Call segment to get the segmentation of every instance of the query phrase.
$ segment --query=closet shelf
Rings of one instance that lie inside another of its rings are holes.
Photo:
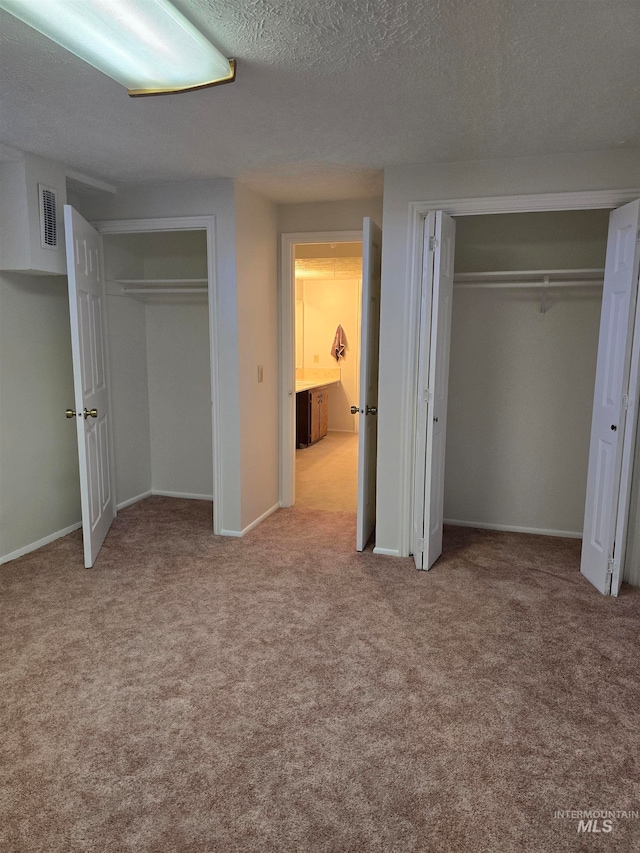
[[[459,287],[478,288],[517,288],[601,286],[604,278],[604,269],[580,269],[560,270],[552,270],[500,271],[459,273],[454,275],[454,284]]]
[[[207,284],[208,278],[181,278],[159,279],[144,279],[118,279],[114,281],[119,284],[125,286],[133,285],[134,286],[158,286],[170,285],[177,286],[183,284],[187,285],[196,284]]]
[[[171,279],[126,279],[108,280],[106,284],[115,289],[110,291],[122,295],[165,295],[206,293],[208,289],[208,278],[173,278]]]

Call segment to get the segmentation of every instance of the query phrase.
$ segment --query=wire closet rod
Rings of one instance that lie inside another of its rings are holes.
[[[122,294],[135,295],[182,294],[198,294],[202,293],[206,294],[209,289],[205,286],[201,287],[140,287],[136,288],[130,287],[122,287]]]
[[[477,289],[535,289],[543,287],[548,288],[566,288],[592,286],[601,287],[603,284],[603,280],[584,279],[586,280],[580,280],[548,282],[543,281],[483,282],[454,282],[456,288]]]
[[[472,273],[460,273],[454,276],[454,283],[457,288],[463,287],[471,289],[524,289],[581,287],[590,286],[602,286],[605,272],[601,269],[577,269],[572,270],[503,271]]]

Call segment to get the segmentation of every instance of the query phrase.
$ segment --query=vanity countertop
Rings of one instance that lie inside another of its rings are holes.
[[[317,379],[313,380],[296,380],[296,393],[309,390],[316,388],[338,384],[340,380],[322,380]]]

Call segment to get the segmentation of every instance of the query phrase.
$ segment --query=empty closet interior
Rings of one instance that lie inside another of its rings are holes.
[[[591,424],[609,210],[597,210],[457,217],[456,225],[455,271],[450,360],[444,518],[446,523],[576,537],[582,536]]]
[[[103,236],[104,248],[116,488],[118,508],[150,494],[212,500],[213,485],[210,344],[207,286],[207,246],[205,230],[111,234]]]

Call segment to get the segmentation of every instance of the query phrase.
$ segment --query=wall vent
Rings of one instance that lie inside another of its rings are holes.
[[[57,248],[58,244],[57,213],[57,195],[55,189],[38,184],[39,198],[40,222],[41,244],[41,248]]]

